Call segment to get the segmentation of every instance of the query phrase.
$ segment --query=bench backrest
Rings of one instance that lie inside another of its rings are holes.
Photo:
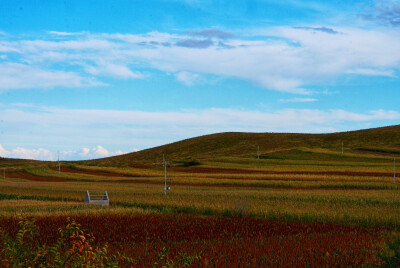
[[[95,204],[108,206],[109,204],[109,200],[108,195],[106,190],[104,193],[105,194],[90,194],[88,190],[87,190],[85,198],[85,203]]]

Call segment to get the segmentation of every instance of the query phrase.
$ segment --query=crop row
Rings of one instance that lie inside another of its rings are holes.
[[[336,189],[398,189],[399,187],[392,183],[393,178],[377,177],[356,177],[312,175],[282,174],[284,175],[275,174],[267,175],[243,175],[215,174],[199,176],[199,174],[193,175],[187,174],[183,177],[181,173],[178,177],[173,177],[173,183],[177,185],[182,185],[226,187],[264,187],[287,188]],[[46,167],[39,167],[37,168],[28,168],[26,171],[10,172],[10,178],[17,178],[44,181],[55,181],[59,180],[70,181],[90,181],[99,182],[138,183],[162,184],[160,177],[123,177],[123,175],[117,177],[113,174],[108,177],[104,174],[98,176],[88,173],[89,174],[78,173],[64,172],[59,175],[58,172]]]
[[[83,229],[93,234],[98,245],[108,244],[112,252],[123,253],[133,258],[138,266],[148,266],[160,260],[160,254],[164,254],[164,261],[177,262],[184,256],[195,256],[193,266],[215,265],[220,266],[302,266],[310,265],[317,266],[356,266],[377,264],[376,254],[384,240],[382,231],[328,224],[310,224],[288,223],[247,218],[231,218],[205,217],[181,215],[138,215],[134,216],[112,215],[87,217],[81,216],[74,219],[81,224]],[[66,217],[45,217],[36,219],[41,235],[38,239],[38,243],[45,244],[55,243],[58,233],[58,228],[66,225]],[[0,219],[0,227],[15,236],[18,227],[17,218]]]
[[[46,210],[40,206],[36,209],[29,205],[30,201],[44,201],[53,203],[47,214],[60,212],[63,214],[69,211],[73,214],[84,211],[107,213],[105,209],[96,210],[83,203],[86,190],[97,192],[107,190],[110,198],[110,207],[108,211],[123,211],[136,210],[159,213],[181,213],[203,215],[243,215],[252,217],[302,222],[327,222],[369,226],[384,226],[395,229],[400,229],[400,197],[397,190],[348,190],[298,189],[266,189],[178,186],[173,185],[168,196],[164,196],[161,185],[154,185],[102,183],[64,182],[55,183],[45,182],[0,182],[0,202],[5,206],[0,205],[0,214],[6,216],[18,215],[25,212],[34,215],[36,211],[39,215],[46,214]],[[25,207],[20,205],[24,199]],[[10,203],[9,200],[18,200]],[[81,202],[78,206],[76,202]]]

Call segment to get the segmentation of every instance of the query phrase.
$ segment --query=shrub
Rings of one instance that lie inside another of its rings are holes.
[[[185,167],[198,166],[202,164],[202,163],[195,160],[192,160],[188,161],[175,161],[173,162],[178,164],[178,166]]]
[[[397,235],[396,238],[388,241],[382,251],[378,253],[378,258],[382,260],[382,263],[383,261],[382,267],[400,267],[400,236]]]
[[[84,233],[75,221],[68,218],[66,228],[59,228],[59,237],[53,245],[39,245],[38,240],[39,232],[34,220],[22,219],[19,222],[20,227],[16,235],[15,239],[0,229],[0,249],[1,266],[10,267],[106,267],[118,267],[121,262],[126,264],[128,263],[133,264],[133,260],[124,256],[109,255],[107,251],[107,245],[100,247],[93,247],[94,238],[92,235]]]

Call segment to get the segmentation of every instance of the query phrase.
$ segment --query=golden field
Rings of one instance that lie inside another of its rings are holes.
[[[400,197],[398,184],[394,184],[392,156],[382,155],[347,153],[343,154],[325,149],[298,149],[263,154],[261,160],[254,157],[222,157],[198,161],[193,165],[170,161],[167,170],[171,189],[166,197],[163,192],[163,167],[158,162],[154,163],[120,167],[100,166],[78,162],[62,162],[60,175],[56,162],[23,162],[8,160],[0,161],[0,166],[6,169],[6,179],[0,180],[0,216],[11,216],[25,214],[32,215],[75,214],[84,215],[88,214],[177,213],[183,213],[204,215],[241,216],[303,222],[323,222],[380,227],[395,229],[400,228]],[[92,192],[102,192],[107,191],[110,198],[110,207],[106,208],[83,204],[86,189]]]

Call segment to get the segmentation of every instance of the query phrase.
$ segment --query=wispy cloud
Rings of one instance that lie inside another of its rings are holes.
[[[191,48],[207,48],[214,44],[213,43],[212,41],[207,39],[203,40],[193,39],[183,39],[185,40],[181,40],[176,43],[177,46]]]
[[[372,76],[379,76],[394,77],[394,71],[392,70],[388,70],[368,69],[364,69],[360,69],[349,70],[348,73],[350,74],[354,74]]]
[[[295,29],[307,30],[314,31],[318,31],[323,32],[329,34],[338,34],[340,33],[331,28],[323,27],[309,27],[301,26],[303,27],[297,26],[299,27],[292,27]]]
[[[86,66],[85,68],[88,73],[91,74],[98,76],[100,75],[126,79],[138,79],[145,78],[143,77],[145,76],[138,72],[134,72],[126,66],[124,65],[120,65],[107,62],[103,62],[99,61],[96,66]]]
[[[184,72],[179,72],[175,74],[176,79],[181,82],[188,86],[192,86],[195,82],[197,79],[198,81],[199,76],[198,74],[194,74],[189,72],[186,72],[182,71]]]
[[[228,32],[226,32],[215,29],[207,28],[209,29],[197,30],[198,31],[190,30],[185,32],[185,33],[196,36],[200,36],[210,38],[218,38],[222,39],[233,38],[234,36],[232,33]]]
[[[266,89],[305,95],[313,94],[303,86],[331,80],[342,75],[350,74],[391,76],[400,70],[400,35],[390,30],[380,31],[351,28],[308,26],[306,27],[275,27],[266,29],[262,32],[254,33],[255,37],[265,36],[265,40],[254,40],[238,37],[222,40],[188,38],[184,35],[155,32],[135,35],[131,34],[104,34],[62,35],[55,40],[50,37],[38,40],[0,41],[0,50],[4,50],[5,55],[12,54],[12,62],[2,63],[0,77],[3,89],[67,86],[73,87],[102,85],[102,79],[108,77],[116,79],[141,79],[145,77],[141,71],[149,68],[175,74],[178,80],[188,85],[193,85],[187,74],[209,74],[227,78],[232,77],[248,81]],[[210,35],[218,33],[207,31]]]
[[[289,99],[280,99],[279,102],[283,103],[287,103],[304,102],[313,102],[317,101],[317,99],[311,98],[293,98]]]
[[[400,26],[400,1],[389,1],[385,0],[387,1],[376,1],[376,5],[372,8],[368,9],[366,13],[362,14],[362,17],[365,19],[378,22],[379,23],[396,27]]]
[[[27,65],[15,63],[4,63],[0,65],[0,90],[28,88],[42,88],[61,87],[75,87],[98,86],[105,85],[93,78],[83,77],[76,73],[60,71],[49,71]]]
[[[68,32],[52,31],[46,31],[50,34],[60,36],[70,36],[83,35],[86,33],[84,32]]]

